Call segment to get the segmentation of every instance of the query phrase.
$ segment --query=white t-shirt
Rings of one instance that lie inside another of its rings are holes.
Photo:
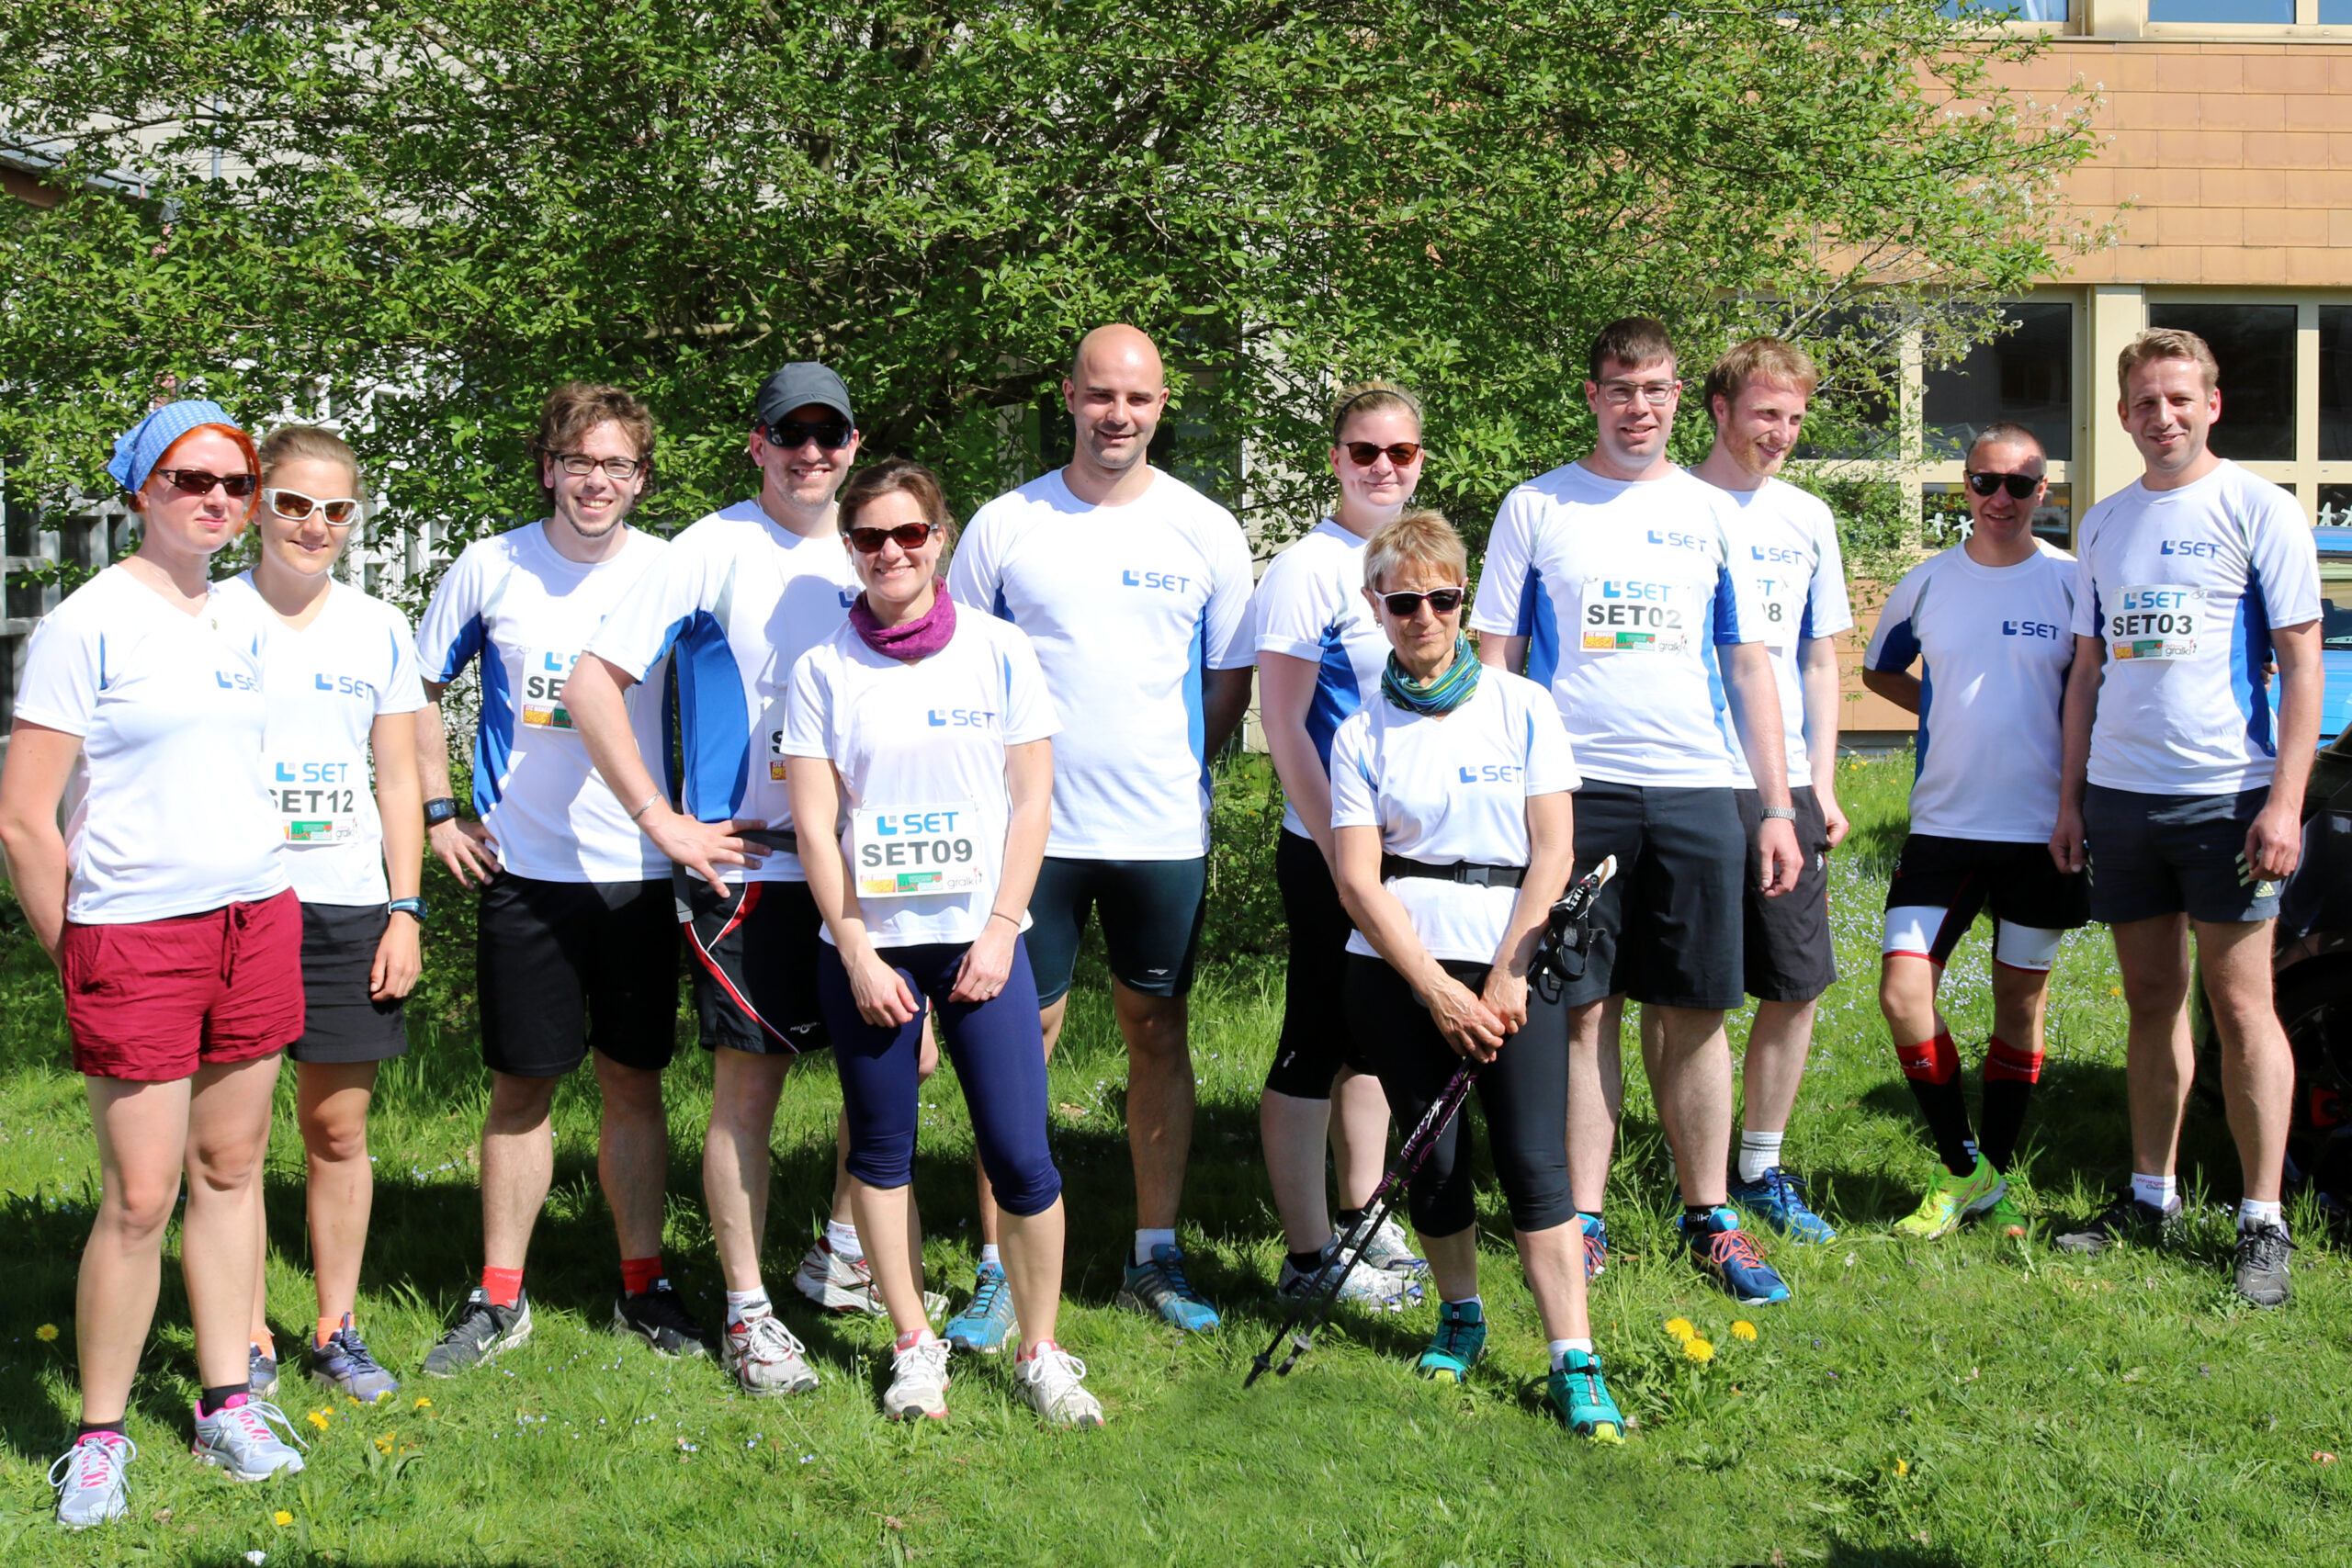
[[[757,820],[780,832],[792,828],[782,742],[789,676],[800,655],[841,627],[860,588],[840,536],[804,537],[775,523],[753,498],[708,515],[679,534],[591,638],[588,649],[642,682],[666,655],[675,672],[684,811],[700,821]],[[747,874],[738,869],[729,881],[802,881],[797,855],[777,850]]]
[[[1331,741],[1342,720],[1375,699],[1391,646],[1361,593],[1365,540],[1328,517],[1276,555],[1259,581],[1252,601],[1255,649],[1313,662],[1318,669],[1305,726],[1329,776]],[[1293,804],[1285,800],[1283,830],[1309,837]]]
[[[345,584],[330,583],[324,604],[308,626],[298,630],[277,616],[257,592],[250,570],[215,586],[216,602],[259,638],[268,718],[262,775],[284,843],[286,866],[298,897],[307,904],[379,907],[390,897],[382,849],[382,827],[372,784],[371,728],[379,715],[416,712],[424,704],[412,628],[399,609]]]
[[[474,803],[506,869],[520,877],[554,882],[631,882],[667,877],[670,864],[640,832],[598,773],[559,697],[571,667],[607,615],[663,553],[665,541],[632,529],[619,554],[588,565],[565,558],[547,540],[543,524],[530,524],[471,544],[445,574],[418,628],[418,649],[424,680],[446,684],[482,653],[482,693],[474,754]],[[662,665],[626,695],[639,749],[665,793],[672,787],[662,718],[667,665]]]
[[[1012,622],[1029,635],[1065,730],[1057,750],[1050,856],[1098,860],[1188,860],[1206,853],[1209,792],[1204,707],[1204,671],[1246,668],[1255,662],[1248,637],[1253,568],[1249,543],[1232,514],[1168,473],[1155,470],[1149,490],[1125,506],[1096,507],[1075,498],[1057,469],[987,503],[974,515],[954,554],[948,581],[958,604]]]
[[[290,885],[279,853],[280,831],[263,784],[262,758],[266,722],[260,659],[251,637],[211,604],[191,615],[174,606],[122,567],[100,571],[42,619],[31,634],[16,706],[17,718],[81,738],[83,744],[65,792],[69,920],[82,924],[129,924],[193,914],[274,897]]]
[[[1921,835],[2006,843],[2045,844],[2055,829],[2061,780],[2063,697],[2074,651],[2075,557],[2038,540],[2034,556],[2012,567],[1986,567],[1955,546],[1917,565],[1900,581],[1883,607],[1865,656],[1867,670],[1905,673],[1917,662],[1921,691],[1910,807],[1911,830]]]
[[[1530,796],[1572,791],[1581,783],[1568,736],[1544,688],[1522,677],[1488,668],[1470,698],[1442,719],[1419,716],[1381,698],[1369,702],[1340,726],[1331,751],[1333,828],[1376,826],[1385,852],[1440,865],[1456,863],[1525,867],[1531,855],[1524,805]],[[1399,876],[1385,884],[1404,906],[1426,950],[1435,958],[1490,964],[1503,941],[1519,889]],[[1351,931],[1347,945],[1351,953],[1378,956],[1362,932]]]
[[[1516,487],[1501,504],[1490,536],[1470,624],[1482,633],[1529,637],[1526,674],[1551,688],[1584,777],[1664,787],[1734,787],[1742,780],[1731,759],[1738,749],[1717,657],[1717,647],[1757,639],[1755,628],[1745,626],[1729,560],[1737,512],[1728,496],[1678,468],[1655,481],[1616,482],[1571,463]]]
[[[2216,795],[2264,787],[2272,778],[2276,751],[2272,687],[2264,671],[2272,656],[2271,629],[2318,621],[2321,612],[2314,536],[2290,493],[2224,459],[2213,474],[2178,490],[2153,492],[2139,481],[2093,505],[2078,530],[2078,579],[2072,631],[2104,639],[2109,655],[2093,728],[2087,779],[2101,786],[2143,794]]]
[[[1813,782],[1799,655],[1802,642],[1835,636],[1853,626],[1835,520],[1826,505],[1807,491],[1770,477],[1753,491],[1722,491],[1736,509],[1733,550],[1734,573],[1747,597],[1742,615],[1768,648],[1782,713],[1788,780],[1792,786],[1809,786]],[[1754,786],[1743,748],[1735,743],[1730,753],[1740,787]]]
[[[966,611],[945,649],[912,665],[875,652],[846,622],[800,658],[792,671],[784,744],[788,757],[830,760],[841,776],[842,849],[871,939],[878,949],[974,942],[989,919],[1001,875],[1011,806],[1005,773],[1007,748],[1050,738],[1059,728],[1035,651],[1023,633],[1002,621]],[[891,893],[881,887],[918,887],[939,879],[964,891]]]

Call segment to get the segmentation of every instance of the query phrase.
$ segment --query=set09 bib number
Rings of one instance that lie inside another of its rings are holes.
[[[984,891],[989,877],[979,851],[979,814],[968,804],[897,808],[858,808],[852,814],[853,870],[859,897],[883,898]]]

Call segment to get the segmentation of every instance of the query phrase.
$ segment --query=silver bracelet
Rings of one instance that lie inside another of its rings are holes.
[[[1793,822],[1798,815],[1795,807],[1792,806],[1785,807],[1767,806],[1760,807],[1759,816],[1765,819],[1777,819]]]
[[[629,818],[633,823],[639,820],[643,814],[662,800],[662,795],[657,791],[629,815]]]

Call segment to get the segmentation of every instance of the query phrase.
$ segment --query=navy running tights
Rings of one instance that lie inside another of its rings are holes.
[[[1059,1198],[1062,1182],[1048,1148],[1046,1069],[1036,988],[1024,942],[1017,939],[1007,983],[996,998],[978,1003],[947,1001],[967,944],[944,942],[880,950],[880,956],[905,980],[917,1001],[913,1019],[896,1028],[868,1023],[857,1010],[847,973],[833,944],[821,942],[817,979],[820,1000],[842,1089],[850,1140],[849,1174],[879,1190],[909,1186],[917,1138],[919,1067],[922,1018],[935,1008],[943,1048],[953,1063],[970,1113],[981,1163],[1003,1211],[1022,1218],[1045,1212]]]

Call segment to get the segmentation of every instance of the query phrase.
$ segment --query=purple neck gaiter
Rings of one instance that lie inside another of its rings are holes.
[[[868,606],[866,596],[861,592],[849,612],[849,622],[869,647],[885,656],[911,663],[941,651],[952,638],[956,623],[955,605],[943,581],[934,581],[934,604],[922,615],[888,628],[880,625]]]

